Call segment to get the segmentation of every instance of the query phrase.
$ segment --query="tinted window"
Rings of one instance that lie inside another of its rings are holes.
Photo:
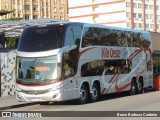
[[[20,38],[20,40],[18,46],[18,50],[21,51],[26,51],[30,52],[37,51],[44,51],[58,48],[62,47],[63,35],[64,31],[64,27],[60,26],[56,26],[58,27],[44,27],[40,28],[38,27],[28,28],[24,30]]]
[[[150,43],[149,38],[150,40],[149,34],[145,33],[137,32],[127,31],[111,29],[103,28],[89,27],[85,27],[84,30],[82,43],[82,47],[93,46],[115,46],[132,47],[149,47]]]
[[[80,40],[82,35],[82,26],[68,26],[66,30],[65,38],[64,45],[64,46],[79,45],[80,44]]]
[[[65,79],[74,75],[77,73],[78,63],[77,65],[78,61],[78,51],[79,53],[78,49],[79,50],[77,46],[76,48],[66,52],[65,51],[63,55],[62,70],[62,78]],[[73,58],[74,55],[74,60]]]
[[[130,72],[131,70],[132,64],[130,60],[95,60],[97,61],[92,61],[88,62],[83,65],[82,66],[81,71],[81,75],[82,77],[95,76],[99,76],[103,74],[103,73],[105,69],[105,75],[121,74],[125,74]]]

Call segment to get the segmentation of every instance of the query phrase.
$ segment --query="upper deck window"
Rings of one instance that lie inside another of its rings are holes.
[[[30,52],[34,52],[50,50],[62,47],[63,40],[64,28],[63,26],[50,26],[48,27],[34,27],[25,29],[22,34],[20,38],[19,44],[17,50],[22,51]]]

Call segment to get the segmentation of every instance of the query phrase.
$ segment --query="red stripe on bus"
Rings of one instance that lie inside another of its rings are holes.
[[[113,82],[114,83],[115,81],[116,86],[115,87],[117,92],[119,92],[123,90],[129,86],[132,84],[130,82],[125,85],[121,87],[118,87],[118,80],[120,79],[118,79],[120,75],[119,73],[118,75]],[[149,51],[151,57],[152,53],[151,50],[147,48],[143,48],[141,49],[134,55],[130,58],[130,61],[140,53],[140,52],[145,51],[147,51],[145,50]],[[145,69],[140,72],[141,73],[136,76],[137,77],[138,77],[144,72],[147,67],[145,67]],[[121,72],[122,73],[123,72],[125,67],[124,67]]]
[[[51,84],[33,84],[35,85],[29,84],[22,84],[17,82],[15,83],[21,86],[29,87],[33,87],[46,86],[54,84],[60,82],[65,81],[63,80],[58,80],[58,81],[50,83]]]

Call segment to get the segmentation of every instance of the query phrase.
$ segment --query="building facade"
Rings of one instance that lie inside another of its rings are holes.
[[[160,32],[160,0],[87,0],[79,2],[77,2],[73,0],[68,0],[69,10],[69,20],[72,21],[76,21],[99,24],[112,26],[128,28],[144,30],[158,32]]]
[[[4,16],[0,17],[0,19],[10,18],[13,17],[17,17],[22,18],[26,20],[41,18],[53,18],[58,19],[65,20],[69,19],[67,17],[67,0],[1,0],[0,3],[0,10],[15,10],[15,12]]]

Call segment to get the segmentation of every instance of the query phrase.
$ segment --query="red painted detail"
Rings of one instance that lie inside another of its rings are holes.
[[[65,80],[58,80],[58,81],[47,84],[35,84],[33,85],[29,84],[25,85],[27,84],[23,84],[16,82],[17,85],[28,87],[36,87],[45,86],[52,85],[56,83],[64,81]]]
[[[115,86],[116,84],[115,88],[117,92],[119,92],[125,89],[132,84],[130,82],[125,85],[121,87],[118,87],[118,80],[120,79],[118,79],[120,75],[119,73],[113,82],[114,83],[115,81]],[[130,61],[140,53],[140,52],[145,51],[149,51],[150,55],[152,55],[152,53],[150,49],[148,48],[143,48],[138,51],[137,52],[137,53],[132,56],[129,60]],[[145,69],[140,72],[139,75],[136,76],[138,77],[144,72],[147,67],[145,67]],[[121,70],[120,74],[121,73],[123,72],[125,67]]]
[[[85,52],[94,48],[97,48],[95,47],[90,47],[92,48],[88,48],[84,50],[82,50],[79,54],[79,59],[81,55],[85,53]]]

